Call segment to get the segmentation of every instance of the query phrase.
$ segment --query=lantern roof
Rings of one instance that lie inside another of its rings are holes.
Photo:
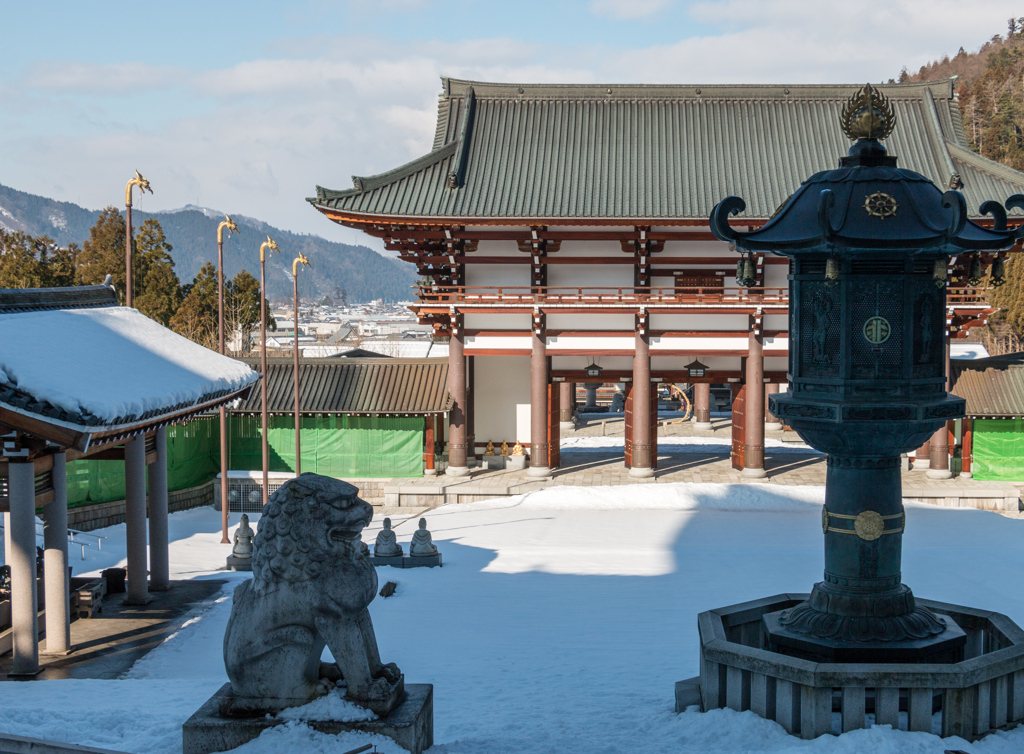
[[[804,253],[833,253],[841,250],[915,253],[929,251],[954,255],[969,251],[1009,249],[1024,233],[1024,227],[1007,228],[1007,208],[1024,208],[1024,195],[1016,194],[1007,199],[1005,207],[994,200],[982,203],[979,214],[992,216],[991,228],[969,219],[965,198],[957,189],[955,175],[948,190],[943,191],[922,174],[897,166],[897,157],[889,155],[880,140],[890,135],[896,123],[896,116],[886,97],[869,84],[856,93],[844,107],[840,122],[848,138],[857,139],[837,169],[819,172],[806,179],[761,228],[744,234],[729,226],[729,217],[743,211],[747,205],[741,197],[726,197],[711,211],[710,224],[716,236],[745,250],[774,252],[785,256]]]

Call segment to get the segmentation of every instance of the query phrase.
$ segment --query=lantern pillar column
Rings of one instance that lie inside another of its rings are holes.
[[[587,409],[594,409],[597,405],[597,391],[599,387],[599,383],[593,383],[587,382],[585,386],[586,402],[584,408]]]
[[[43,507],[44,535],[44,590],[46,637],[46,654],[67,654],[70,650],[70,603],[68,561],[68,519],[66,473],[66,452],[60,452],[53,455],[52,483],[55,499]]]

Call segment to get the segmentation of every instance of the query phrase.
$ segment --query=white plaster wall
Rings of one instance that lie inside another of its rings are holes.
[[[507,440],[512,441],[516,439],[516,405],[530,403],[530,356],[476,356],[474,363],[474,429],[477,443],[485,443],[489,440]]]
[[[529,331],[531,327],[531,315],[527,313],[521,313],[512,314],[508,313],[496,314],[468,312],[464,315],[465,328],[470,329],[492,331],[510,330],[515,331]]]
[[[521,349],[529,352],[533,346],[530,337],[525,336],[521,337],[507,336],[467,336],[465,340],[465,349]]]
[[[633,314],[600,314],[557,313],[549,312],[546,320],[548,329],[580,331],[633,331],[635,319]]]
[[[486,240],[479,243],[476,251],[471,252],[468,256],[471,260],[473,256],[505,256],[521,258],[526,255],[518,249],[516,241],[506,240],[502,241]],[[482,229],[489,231],[501,230],[499,228],[490,227]],[[517,231],[522,229],[516,228]]]
[[[548,336],[547,341],[547,349],[549,353],[553,354],[560,350],[587,351],[601,351],[605,350],[622,351],[632,351],[635,346],[635,337],[586,337],[564,336]]]
[[[766,264],[764,268],[765,270],[765,287],[788,288],[788,265],[784,264]]]
[[[630,287],[634,286],[633,275],[633,266],[628,264],[553,264],[547,267],[548,281],[548,286],[564,286],[589,288],[608,287]],[[573,252],[573,256],[600,256],[578,249]]]
[[[472,287],[481,286],[523,286],[530,288],[530,266],[523,264],[513,265],[497,264],[474,264],[470,262],[465,265],[466,286]]]
[[[765,315],[763,319],[763,329],[770,331],[788,331],[788,327],[789,319],[788,315]]]
[[[707,352],[745,350],[748,346],[748,337],[655,337],[650,339],[650,349],[652,354],[659,350],[674,350],[698,352]]]
[[[733,331],[747,331],[749,324],[749,319],[747,314],[726,315],[706,314],[662,314],[652,310],[651,317],[651,329],[656,330],[681,331],[722,330]]]
[[[774,350],[788,351],[788,337],[767,337],[763,339],[763,351]]]
[[[786,372],[788,369],[788,357],[764,357],[764,369],[767,371],[773,371]]]
[[[740,357],[731,357],[701,356],[699,360],[708,367],[709,370],[730,370],[735,371],[740,369],[741,363]]]

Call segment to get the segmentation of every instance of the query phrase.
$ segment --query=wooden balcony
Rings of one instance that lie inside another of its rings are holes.
[[[617,306],[683,305],[688,307],[705,306],[769,306],[775,308],[788,307],[788,288],[725,288],[721,287],[693,288],[659,287],[646,288],[632,287],[575,287],[553,286],[540,287],[518,286],[483,287],[461,286],[435,286],[421,289],[420,302],[425,305],[499,305],[546,306],[569,305],[576,307],[592,305],[596,307]]]

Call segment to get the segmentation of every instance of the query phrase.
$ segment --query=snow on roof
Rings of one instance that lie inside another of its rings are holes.
[[[258,374],[244,364],[199,345],[153,321],[133,308],[109,306],[105,307],[0,313],[0,330],[3,334],[3,347],[0,351],[0,401],[12,404],[16,410],[40,413],[75,424],[126,424],[145,415],[153,416],[241,390],[258,379]],[[23,395],[18,400],[11,399],[11,386]],[[37,406],[46,403],[68,414]],[[24,395],[31,396],[35,403],[25,406]]]
[[[980,343],[968,342],[959,342],[951,340],[949,344],[951,359],[977,359],[988,358],[990,355],[984,345]]]

